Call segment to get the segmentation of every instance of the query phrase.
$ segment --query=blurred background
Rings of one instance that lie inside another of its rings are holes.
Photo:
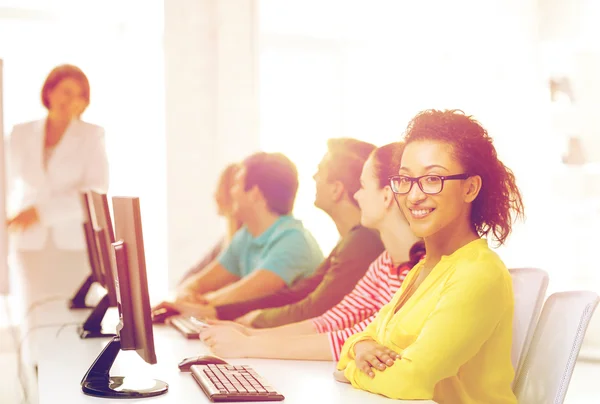
[[[338,237],[332,221],[313,207],[314,185],[312,178],[329,137],[355,137],[380,145],[400,139],[408,119],[424,108],[459,108],[476,117],[488,129],[505,164],[513,169],[525,197],[527,220],[517,225],[507,245],[498,250],[508,267],[538,267],[550,272],[549,294],[559,290],[592,289],[600,293],[600,274],[596,252],[600,244],[600,80],[600,2],[593,0],[473,0],[404,2],[393,0],[354,1],[330,0],[0,0],[0,57],[3,61],[4,133],[8,135],[13,124],[41,118],[45,113],[38,96],[46,75],[56,65],[67,62],[80,66],[91,82],[91,103],[83,118],[105,127],[111,174],[111,195],[139,195],[141,199],[150,291],[154,300],[163,297],[184,271],[208,249],[224,225],[215,214],[213,192],[219,171],[226,165],[260,149],[284,152],[298,165],[301,185],[294,212],[316,236],[324,251],[329,251]],[[581,356],[588,376],[600,369],[600,314],[596,315],[589,329]],[[568,401],[574,403],[600,397],[578,366]]]

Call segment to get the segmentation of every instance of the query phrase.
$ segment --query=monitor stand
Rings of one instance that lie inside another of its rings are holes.
[[[148,379],[144,380],[137,378],[128,379],[127,377],[117,376],[110,376],[110,370],[117,356],[121,349],[121,345],[119,337],[115,336],[104,349],[87,372],[81,382],[82,389],[84,394],[97,397],[114,398],[142,398],[156,396],[166,393],[168,390],[168,384],[159,380]]]
[[[69,309],[73,310],[78,309],[89,309],[94,307],[86,304],[85,300],[88,293],[91,287],[95,280],[92,274],[90,274],[83,283],[80,287],[76,293],[69,301],[69,306],[68,304]]]
[[[83,325],[79,327],[80,338],[84,339],[93,338],[99,338],[114,337],[115,333],[104,333],[102,330],[102,322],[106,312],[110,306],[109,294],[106,294],[98,303],[86,320]]]

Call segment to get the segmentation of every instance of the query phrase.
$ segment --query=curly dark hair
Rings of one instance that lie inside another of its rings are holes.
[[[471,222],[475,230],[481,237],[491,235],[500,245],[504,244],[512,229],[512,224],[517,218],[524,219],[524,208],[521,194],[517,186],[513,172],[499,160],[491,138],[481,124],[471,116],[466,115],[462,110],[446,110],[442,111],[430,109],[420,112],[409,122],[403,139],[407,145],[413,142],[425,140],[441,141],[451,145],[454,155],[461,163],[468,174],[481,176],[482,182],[481,190],[472,204],[471,215]]]

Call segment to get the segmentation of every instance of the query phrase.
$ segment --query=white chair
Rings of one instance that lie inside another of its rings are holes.
[[[517,378],[521,366],[534,332],[536,324],[544,302],[549,280],[548,274],[544,271],[540,269],[530,268],[516,268],[509,270],[512,278],[515,303],[515,308],[513,322],[513,341],[511,358],[515,373]]]
[[[600,298],[596,293],[588,291],[575,291],[555,293],[548,298],[545,304],[531,342],[515,384],[514,390],[519,403],[528,404],[563,404],[568,387],[587,327]]]

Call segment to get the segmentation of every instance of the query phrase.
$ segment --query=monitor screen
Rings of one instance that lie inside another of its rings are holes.
[[[100,267],[104,281],[100,283],[107,291],[111,307],[116,306],[117,300],[114,285],[114,279],[110,255],[111,245],[115,240],[112,220],[109,208],[107,195],[89,191],[88,196],[92,209],[92,221],[100,262]]]
[[[92,273],[80,288],[70,302],[70,309],[80,309],[89,307],[85,302],[87,294],[90,289],[92,282],[97,282],[106,290],[106,294],[95,305],[87,318],[77,331],[82,339],[111,337],[116,335],[112,332],[104,332],[102,325],[103,319],[109,307],[116,307],[117,302],[112,273],[110,257],[110,245],[114,240],[112,222],[107,208],[108,203],[105,195],[90,192],[86,192],[82,196],[84,215],[84,222],[83,227],[85,234],[89,261]]]
[[[83,230],[85,239],[88,258],[88,262],[91,272],[86,278],[78,289],[68,303],[68,307],[72,310],[94,308],[87,304],[87,298],[93,283],[104,285],[105,281],[101,267],[96,238],[92,222],[91,203],[87,193],[81,193],[81,199],[83,218]]]
[[[139,198],[119,197],[112,198],[115,227],[115,237],[116,241],[113,245],[113,255],[117,295],[120,322],[116,329],[121,340],[122,350],[134,350],[148,363],[156,363],[151,316],[151,310],[148,290]]]
[[[92,204],[88,193],[82,193],[82,200],[84,216],[84,223],[83,225],[89,262],[91,269],[93,280],[104,286],[105,282],[103,273],[100,262],[100,258],[96,241],[92,216]]]

